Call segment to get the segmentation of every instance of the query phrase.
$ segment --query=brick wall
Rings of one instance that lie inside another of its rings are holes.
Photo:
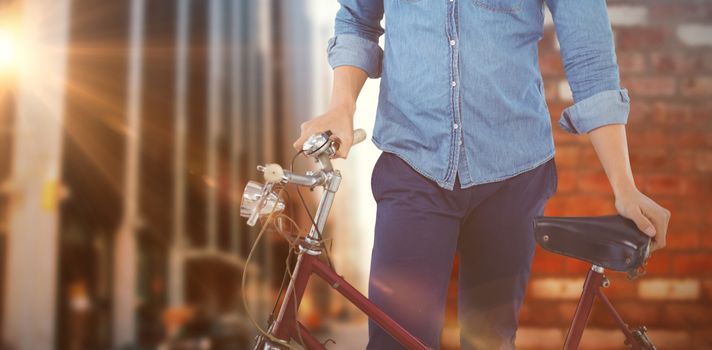
[[[631,112],[627,129],[632,163],[637,185],[641,190],[672,211],[667,247],[650,258],[647,275],[629,282],[622,273],[606,273],[613,285],[605,291],[626,322],[634,326],[645,324],[653,341],[662,349],[712,349],[712,51],[712,1],[668,0],[645,1],[608,1],[609,13],[615,35],[616,49],[623,87],[628,88],[631,98]],[[524,349],[560,349],[579,297],[584,276],[590,265],[542,251],[537,247],[532,278],[521,314],[517,344]],[[567,135],[555,126],[559,188],[547,207],[546,215],[601,215],[614,213],[613,198],[608,182],[587,137]],[[561,60],[550,15],[540,49],[540,63],[545,83],[545,90],[553,122],[557,122],[562,110],[573,103]],[[621,349],[623,337],[614,327],[613,320],[596,305],[584,336],[581,349]]]
[[[630,282],[621,273],[607,273],[613,284],[605,291],[625,320],[632,325],[647,324],[652,339],[663,349],[712,349],[712,201],[709,197],[712,193],[712,1],[671,1],[608,1],[609,14],[613,27],[622,83],[631,95],[631,112],[627,129],[633,170],[638,187],[673,212],[667,247],[650,258],[647,275]],[[518,337],[520,346],[535,348],[560,348],[579,296],[584,275],[590,265],[537,250],[533,275],[521,316],[522,330]],[[554,127],[559,171],[559,192],[549,203],[546,215],[601,215],[615,212],[610,186],[587,137],[571,136]],[[572,103],[553,28],[549,19],[545,37],[540,46],[540,59],[552,121],[556,122],[562,110]],[[581,346],[587,348],[622,348],[622,337],[614,328],[613,320],[599,308],[595,308]]]

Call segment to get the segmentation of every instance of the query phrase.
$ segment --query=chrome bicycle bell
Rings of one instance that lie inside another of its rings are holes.
[[[321,133],[314,134],[307,139],[303,145],[302,149],[305,154],[310,156],[317,157],[322,154],[326,152],[328,153],[330,157],[336,153],[336,149],[334,145],[335,143],[329,138],[332,136],[332,132],[329,130]]]

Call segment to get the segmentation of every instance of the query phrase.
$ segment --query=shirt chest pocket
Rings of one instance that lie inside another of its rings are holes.
[[[520,11],[522,7],[522,2],[525,0],[471,0],[476,5],[485,9],[496,12],[512,13]]]

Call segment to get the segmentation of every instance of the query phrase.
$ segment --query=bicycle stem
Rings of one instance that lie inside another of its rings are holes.
[[[280,183],[289,184],[294,184],[298,186],[313,188],[319,186],[323,187],[323,190],[312,226],[307,236],[300,244],[300,252],[305,252],[311,255],[321,255],[321,250],[319,249],[320,235],[323,231],[336,193],[339,187],[342,178],[340,172],[331,166],[331,161],[327,155],[317,157],[317,161],[322,169],[315,173],[308,172],[304,175],[285,170],[281,170],[281,174]],[[265,187],[265,192],[270,193],[273,184],[268,182]],[[257,166],[258,171],[265,172],[266,166]],[[263,194],[263,198],[267,196]]]
[[[300,252],[305,252],[311,255],[321,255],[321,250],[319,246],[322,234],[334,199],[335,194],[339,187],[342,178],[340,172],[334,169],[331,162],[340,146],[340,142],[331,138],[332,134],[329,130],[312,135],[303,145],[301,152],[314,160],[319,164],[320,170],[315,173],[309,171],[304,175],[284,170],[277,163],[264,166],[258,166],[257,170],[264,173],[266,182],[260,201],[250,217],[251,225],[255,223],[267,194],[271,192],[271,188],[274,183],[294,184],[312,189],[318,185],[324,188],[312,226],[307,236],[300,244]],[[362,128],[354,131],[352,146],[366,139],[366,133]]]
[[[305,252],[311,255],[320,255],[321,251],[318,246],[321,238],[321,233],[323,232],[336,192],[338,189],[342,178],[339,170],[328,172],[319,172],[326,175],[326,182],[323,187],[324,187],[317,211],[315,221],[312,225],[310,232],[305,239],[300,245],[300,251]]]

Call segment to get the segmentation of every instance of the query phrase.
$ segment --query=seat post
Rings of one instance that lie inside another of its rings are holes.
[[[570,327],[568,331],[564,345],[564,350],[573,350],[577,349],[591,312],[592,306],[599,289],[601,286],[604,278],[603,274],[604,268],[597,265],[592,265],[585,279],[582,292]]]

